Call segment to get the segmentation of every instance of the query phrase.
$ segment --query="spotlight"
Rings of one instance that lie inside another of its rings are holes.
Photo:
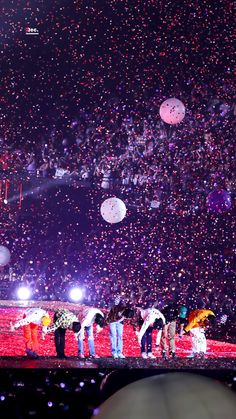
[[[78,287],[75,287],[70,290],[69,295],[70,299],[76,302],[76,301],[80,301],[82,298],[83,294],[82,290]]]
[[[23,300],[28,300],[30,298],[31,294],[31,290],[28,288],[24,286],[20,287],[17,291],[17,293],[18,299]]]

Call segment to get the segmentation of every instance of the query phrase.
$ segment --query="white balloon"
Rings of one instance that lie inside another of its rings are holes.
[[[161,119],[165,122],[172,125],[180,123],[183,120],[185,116],[185,107],[184,105],[179,99],[175,98],[169,98],[162,103],[159,111]]]
[[[174,419],[223,419],[221,418],[234,419],[236,416],[236,398],[234,393],[225,385],[219,383],[212,379],[206,377],[185,373],[174,372],[146,378],[125,386],[110,397],[99,407],[98,416],[96,413],[96,419],[117,419],[123,418],[134,419]],[[95,419],[93,415],[92,419]]]
[[[0,246],[0,266],[4,266],[8,264],[10,260],[10,251],[4,246]]]
[[[113,198],[109,198],[107,199],[102,203],[100,211],[103,218],[107,222],[112,224],[121,222],[124,218],[126,214],[126,207],[124,203],[121,199],[114,197]]]

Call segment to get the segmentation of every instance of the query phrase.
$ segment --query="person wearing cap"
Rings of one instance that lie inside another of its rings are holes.
[[[110,333],[110,337],[112,357],[115,359],[119,358],[124,359],[125,357],[123,354],[123,334],[124,320],[132,317],[134,311],[123,304],[121,300],[120,296],[117,296],[114,301],[114,306],[110,310],[105,320],[107,324],[109,324]]]
[[[206,353],[207,347],[207,343],[205,335],[205,331],[210,322],[215,319],[215,315],[213,311],[208,309],[196,309],[189,314],[188,323],[184,330],[187,334],[189,331],[192,338],[192,353],[187,358],[192,358],[196,356],[204,357]]]
[[[52,326],[43,328],[43,338],[48,333],[54,331],[54,337],[56,350],[58,358],[66,358],[65,353],[65,338],[66,330],[71,330],[74,332],[76,339],[79,332],[81,328],[80,322],[78,320],[77,316],[72,312],[66,309],[61,308],[55,311],[54,316],[54,322]]]
[[[93,324],[96,324],[96,330],[98,334],[101,331],[105,324],[105,321],[103,312],[97,308],[93,307],[86,306],[82,306],[81,310],[79,311],[78,316],[81,325],[81,329],[78,334],[78,355],[80,359],[85,359],[84,350],[84,346],[83,342],[85,338],[85,332],[88,339],[89,353],[90,358],[99,358],[95,351],[94,339],[93,332]]]
[[[37,352],[39,344],[38,343],[38,326],[47,327],[51,322],[49,314],[44,310],[40,308],[30,308],[25,311],[22,319],[14,324],[11,323],[10,326],[11,332],[19,328],[19,327],[23,327],[24,336],[26,348],[26,353],[29,358],[36,359],[38,356]]]

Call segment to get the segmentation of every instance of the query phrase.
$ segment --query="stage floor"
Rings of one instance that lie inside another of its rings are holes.
[[[151,360],[144,360],[139,357],[130,357],[120,360],[115,360],[110,357],[104,357],[97,360],[95,362],[91,360],[80,361],[77,357],[69,357],[66,359],[60,360],[54,357],[40,357],[35,360],[28,359],[25,357],[0,357],[0,368],[21,369],[92,369],[90,368],[104,370],[109,369],[113,370],[122,369],[156,369],[164,371],[165,370],[180,370],[184,371],[195,370],[235,370],[235,358],[209,358],[192,360],[187,358],[181,358],[165,360],[158,358]]]
[[[78,352],[77,344],[74,335],[71,331],[67,331],[66,336],[66,348],[65,352],[69,359],[61,360],[57,359],[55,350],[53,333],[47,335],[44,341],[41,337],[41,329],[39,329],[39,359],[35,360],[27,359],[25,355],[25,346],[22,327],[13,332],[10,331],[10,322],[14,322],[22,318],[24,309],[15,307],[0,307],[0,368],[109,368],[146,368],[177,369],[192,369],[197,368],[220,369],[224,368],[231,369],[235,368],[236,348],[236,344],[222,342],[211,340],[207,340],[207,354],[205,359],[188,359],[187,357],[191,352],[191,338],[187,335],[182,338],[176,337],[176,353],[178,357],[176,360],[170,359],[166,361],[162,359],[159,347],[155,347],[156,332],[153,333],[153,353],[157,358],[153,360],[145,360],[140,357],[140,350],[135,333],[130,325],[125,325],[124,330],[124,348],[123,352],[126,357],[124,360],[114,360],[111,356],[109,334],[109,330],[106,326],[98,335],[94,334],[96,352],[100,359],[80,361],[77,356]],[[88,355],[88,349],[87,342],[85,339],[85,355]]]

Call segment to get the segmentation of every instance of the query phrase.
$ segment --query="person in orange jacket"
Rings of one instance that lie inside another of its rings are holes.
[[[205,330],[211,320],[215,318],[215,315],[213,311],[208,309],[196,309],[190,313],[187,326],[185,328],[185,332],[190,332],[192,339],[192,353],[187,357],[191,358],[198,355],[205,356],[207,345],[205,334]]]

